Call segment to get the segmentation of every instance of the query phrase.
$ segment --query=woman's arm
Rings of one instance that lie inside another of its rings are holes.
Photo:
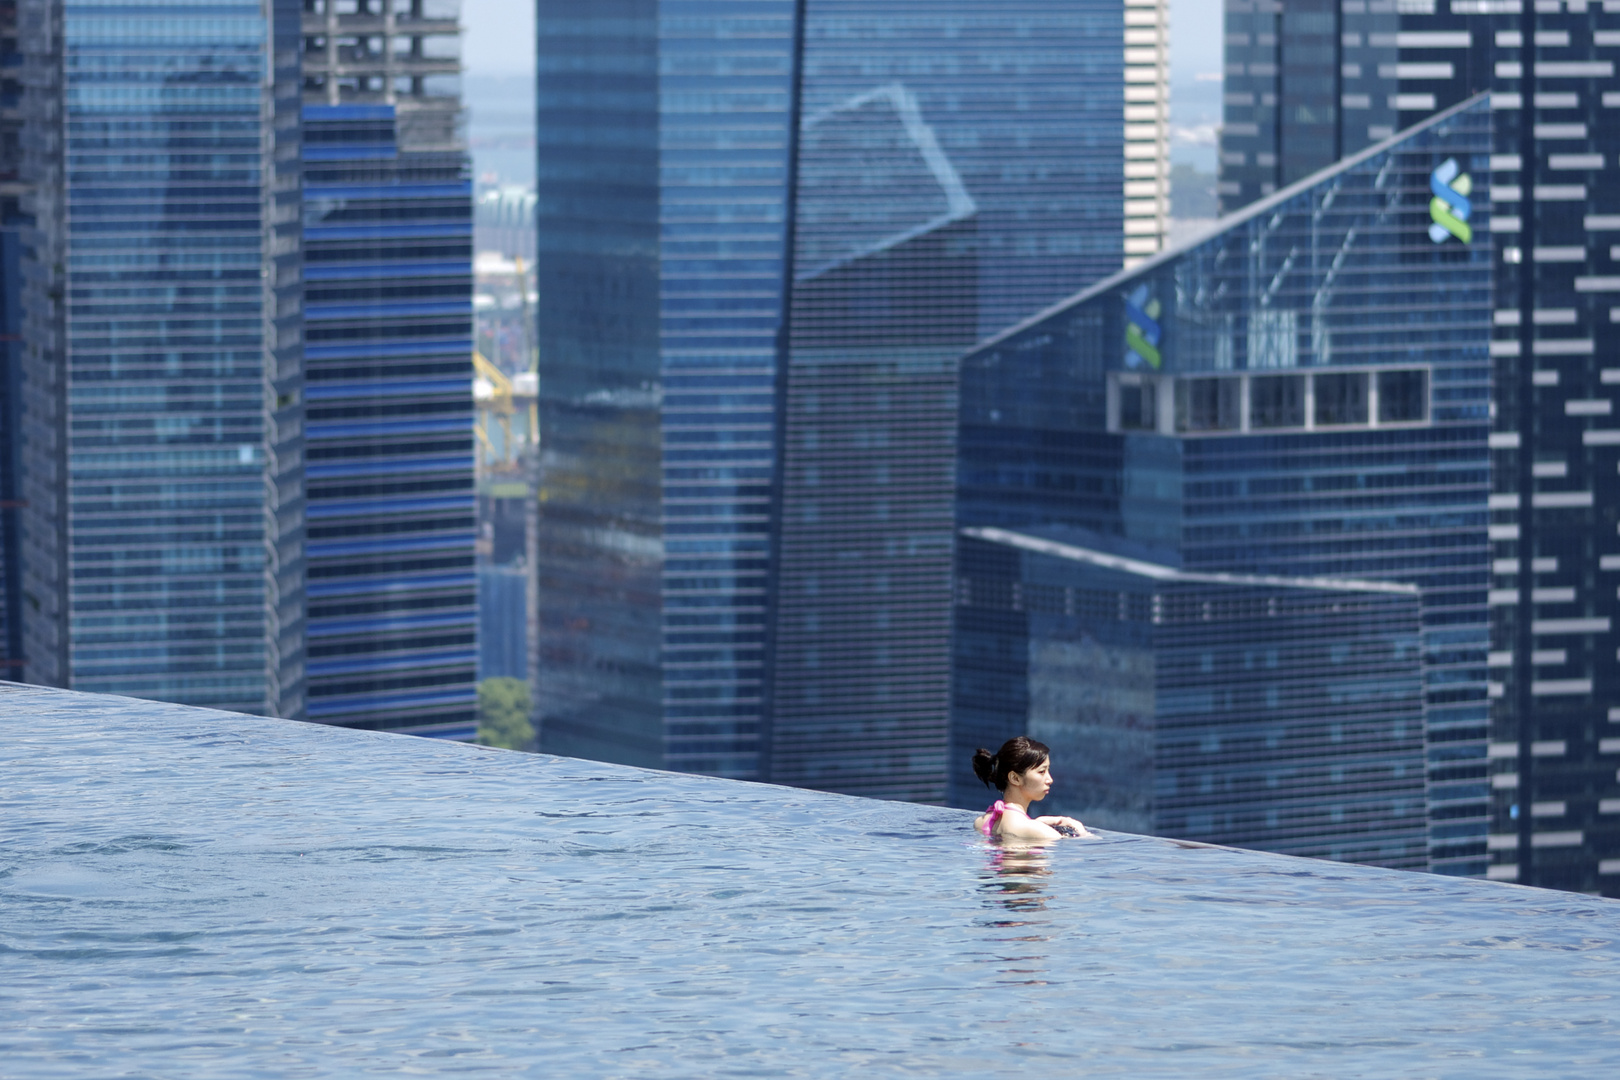
[[[1079,820],[1065,816],[1048,815],[1034,819],[1051,827],[1066,825],[1076,830],[1080,836],[1093,836]]]
[[[1003,814],[1000,824],[999,833],[1004,838],[1043,840],[1061,838],[1062,834],[1041,820],[1030,818],[1021,814]]]

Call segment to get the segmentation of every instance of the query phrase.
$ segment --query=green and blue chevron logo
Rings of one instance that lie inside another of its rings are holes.
[[[1162,309],[1158,299],[1151,299],[1148,284],[1142,284],[1126,297],[1125,363],[1127,367],[1139,367],[1144,363],[1156,370],[1161,366],[1161,355],[1158,347],[1162,336],[1162,330],[1158,320]]]
[[[1465,244],[1472,242],[1472,230],[1468,222],[1471,215],[1471,203],[1468,197],[1472,188],[1470,175],[1462,172],[1455,158],[1448,158],[1431,173],[1430,186],[1433,196],[1430,203],[1431,225],[1428,233],[1435,244],[1443,243],[1449,236],[1454,236]]]

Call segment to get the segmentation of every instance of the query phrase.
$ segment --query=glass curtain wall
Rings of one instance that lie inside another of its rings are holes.
[[[1620,145],[1620,9],[1571,3],[1561,10],[1541,4],[1471,23],[1494,26],[1496,139],[1492,196],[1499,279],[1491,347],[1499,390],[1492,440],[1496,467],[1491,499],[1493,621],[1490,878],[1620,897],[1620,693],[1617,510],[1620,506],[1614,390],[1620,382],[1620,175],[1615,154]]]
[[[21,416],[22,311],[21,246],[22,200],[26,190],[22,169],[21,118],[23,58],[19,48],[17,4],[0,6],[0,678],[17,681],[24,674],[22,561]]]
[[[663,558],[663,702],[666,764],[671,768],[739,777],[758,776],[760,723],[764,709],[770,526],[776,451],[778,355],[781,344],[789,220],[797,6],[796,0],[666,0],[659,4],[659,236]]]
[[[266,367],[297,356],[267,348],[266,326],[283,303],[296,313],[296,283],[265,276],[266,244],[279,235],[266,218],[273,142],[267,132],[271,15],[281,8],[221,0],[201,19],[195,3],[36,6],[23,14],[34,88],[30,117],[49,131],[30,149],[32,174],[40,186],[28,273],[29,307],[29,592],[41,601],[29,632],[30,678],[92,690],[253,712],[274,711],[284,698],[272,647],[279,537],[266,515],[266,493],[281,477],[271,457],[284,445],[267,423],[266,388],[282,374]]]
[[[926,700],[923,728],[908,721],[883,736],[932,746],[917,757],[934,779],[904,786],[917,797],[940,798],[949,458],[955,392],[950,360],[977,339],[1120,267],[1123,247],[1123,9],[1040,0],[989,11],[967,2],[854,4],[821,0],[629,0],[590,6],[543,3],[540,12],[539,238],[542,444],[540,504],[542,740],[547,749],[736,776],[840,784],[803,762],[773,766],[771,679],[820,646],[785,637],[773,654],[772,627],[794,635],[812,611],[773,621],[771,611],[822,572],[795,562],[796,584],[778,589],[778,559],[822,558],[821,529],[865,528],[856,566],[821,601],[834,606],[888,573],[872,559],[920,559],[934,600],[874,631],[872,656],[909,627],[931,626],[930,682],[902,710]],[[807,457],[783,471],[784,419],[814,408],[822,393],[842,409],[847,429],[828,435],[827,475],[863,491],[827,502],[828,516],[794,537],[772,535],[775,520],[804,520],[797,484],[824,468]],[[842,463],[865,452],[928,518],[873,524],[882,496]],[[870,682],[862,709],[878,707],[882,686]],[[778,362],[791,351],[805,381]]]
[[[1119,269],[1123,255],[1124,13],[1119,5],[1028,0],[988,8],[976,3],[857,3],[850,0],[808,0],[806,11],[795,208],[790,357],[786,375],[769,767],[772,781],[892,798],[943,802],[948,764],[951,493],[957,359],[972,343]]]
[[[1219,196],[1223,212],[1231,212],[1443,110],[1492,85],[1497,27],[1517,25],[1519,0],[1456,0],[1448,5],[1425,0],[1397,4],[1384,0],[1300,0],[1285,5],[1268,0],[1225,0],[1224,122],[1221,137]]]
[[[655,767],[663,766],[661,579],[662,556],[659,313],[658,0],[541,0],[537,10],[537,201],[535,207],[540,453],[536,526],[538,702],[540,743],[548,752]]]
[[[470,739],[476,726],[477,610],[472,399],[467,369],[472,343],[472,191],[465,155],[453,145],[414,149],[400,145],[395,104],[305,105],[304,110],[307,413],[308,719],[326,723]]]

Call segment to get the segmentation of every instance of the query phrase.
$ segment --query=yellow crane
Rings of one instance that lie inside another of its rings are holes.
[[[523,396],[526,390],[529,401],[528,408],[528,446],[535,447],[538,442],[538,346],[534,336],[528,304],[527,276],[522,256],[514,256],[520,303],[520,322],[525,355],[528,365],[528,380],[521,380],[518,388],[519,396]]]
[[[475,348],[472,355],[475,372],[473,394],[479,413],[475,431],[490,459],[513,460],[511,417],[515,411],[512,381]],[[497,448],[490,434],[489,425],[491,416],[495,417],[500,426],[502,437],[501,447]]]
[[[538,376],[537,351],[532,344],[532,333],[529,323],[526,274],[522,257],[515,259],[520,298],[520,313],[524,354],[528,362],[528,370],[510,377],[477,349],[473,350],[474,379],[473,392],[478,415],[475,431],[490,464],[499,467],[516,466],[519,448],[512,438],[512,417],[521,407],[527,413],[526,446],[534,447],[538,440]],[[501,438],[498,446],[490,426],[492,418],[499,426]]]

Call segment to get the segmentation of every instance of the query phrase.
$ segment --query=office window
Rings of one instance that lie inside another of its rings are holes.
[[[1122,383],[1120,389],[1120,429],[1125,430],[1156,430],[1158,425],[1158,390],[1156,382],[1145,382],[1136,386]]]
[[[1304,376],[1300,375],[1282,376],[1255,376],[1250,378],[1250,428],[1257,429],[1303,427],[1305,423],[1305,397]]]
[[[1240,380],[1233,378],[1194,378],[1181,380],[1176,383],[1176,424],[1179,431],[1190,432],[1236,430],[1240,427]]]
[[[1322,426],[1365,424],[1368,420],[1368,385],[1366,372],[1324,373],[1315,375],[1315,425]]]
[[[1377,372],[1378,404],[1378,423],[1410,423],[1423,421],[1426,415],[1427,398],[1426,373],[1421,370],[1390,370]]]

